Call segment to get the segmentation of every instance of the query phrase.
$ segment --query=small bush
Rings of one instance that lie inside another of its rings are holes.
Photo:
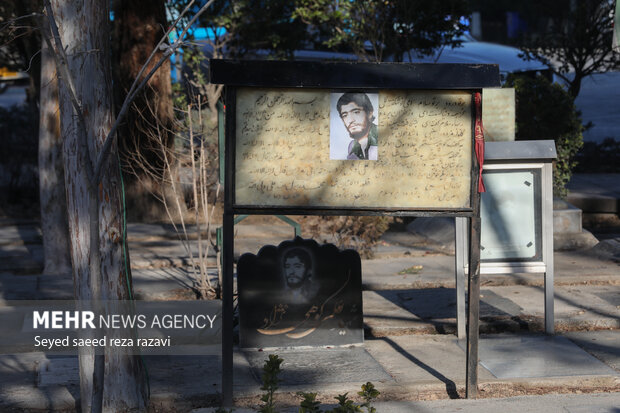
[[[567,195],[566,185],[570,179],[571,173],[576,165],[575,157],[583,144],[583,133],[585,129],[582,123],[580,112],[576,109],[573,98],[561,85],[551,82],[543,76],[530,77],[510,75],[506,82],[505,87],[514,87],[516,96],[516,140],[554,140],[558,156],[554,166],[554,195],[563,198]]]
[[[336,217],[328,216],[312,216],[310,217],[304,217],[300,220],[305,232],[308,231],[313,238],[321,239],[326,236],[332,239],[324,240],[334,242],[338,247],[342,249],[350,248],[358,251],[362,258],[371,258],[373,254],[373,248],[378,242],[380,238],[387,230],[392,222],[394,222],[394,218],[385,216],[340,216]]]
[[[578,163],[574,172],[587,173],[620,173],[620,141],[610,138],[606,138],[603,142],[599,143],[593,142],[585,142],[581,151],[577,154],[576,159]]]

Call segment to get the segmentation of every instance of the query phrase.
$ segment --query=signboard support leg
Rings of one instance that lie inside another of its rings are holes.
[[[552,264],[547,266],[545,274],[544,288],[545,300],[545,332],[548,334],[554,334],[554,296],[553,273],[553,269]]]
[[[480,290],[480,241],[481,231],[480,208],[480,194],[476,193],[474,199],[474,208],[475,214],[470,220],[469,276],[468,289],[468,313],[467,336],[466,373],[466,396],[468,399],[477,397],[478,375],[478,355],[479,333]]]
[[[463,251],[464,245],[468,245],[468,239],[466,234],[468,221],[466,217],[455,217],[455,282],[456,292],[457,314],[457,338],[460,340],[465,339],[466,335],[466,318],[465,313],[466,309],[465,300],[465,259]]]
[[[222,312],[222,382],[222,402],[223,406],[228,408],[232,407],[233,381],[233,273],[233,255],[234,249],[233,214],[229,212],[225,212],[223,216],[223,261]]]
[[[545,304],[544,308],[545,312],[545,332],[548,334],[554,334],[554,257],[553,234],[553,197],[552,174],[552,166],[549,162],[543,166],[542,187],[542,193],[545,198],[542,204],[544,209],[542,212],[543,238],[543,255],[545,258],[545,269],[544,288]]]

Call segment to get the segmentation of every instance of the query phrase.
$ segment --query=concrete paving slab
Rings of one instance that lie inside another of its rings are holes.
[[[501,379],[518,378],[529,378],[571,376],[604,375],[616,375],[615,371],[582,349],[565,337],[559,336],[519,336],[503,335],[485,336],[480,338],[479,351],[480,363],[496,377]]]
[[[620,330],[602,330],[598,331],[578,332],[571,332],[562,334],[580,347],[615,370],[616,372],[620,372]]]
[[[8,300],[48,300],[50,299],[61,300],[73,299],[73,281],[70,275],[61,276],[45,275],[17,275],[5,272],[0,274],[0,305],[4,305],[4,302]]]
[[[145,300],[193,299],[196,298],[193,288],[199,280],[199,274],[195,274],[187,269],[175,267],[162,267],[164,268],[146,269],[132,269],[132,278],[134,289],[134,295],[136,299]],[[217,280],[217,274],[215,268],[211,268],[208,273],[210,281],[215,284]]]
[[[454,288],[455,284],[455,269],[454,256],[439,254],[427,254],[418,256],[408,256],[362,260],[362,269],[363,285],[365,289],[374,290],[386,290],[421,288],[437,288],[441,287]],[[555,251],[554,256],[554,285],[558,286],[567,285],[620,285],[620,265],[609,255],[602,256],[595,250],[590,251]],[[488,286],[521,285],[544,286],[544,274],[518,274],[481,274],[481,285]],[[398,274],[413,266],[421,266],[420,270],[414,274]]]
[[[363,382],[372,381],[388,400],[438,398],[462,396],[465,376],[465,360],[464,343],[446,335],[402,336],[368,340],[363,347],[320,349],[303,352],[298,349],[281,349],[275,352],[284,359],[281,386],[277,394],[290,402],[295,391],[308,391],[319,392],[319,400],[330,401],[337,393],[349,392],[353,396]],[[27,353],[0,357],[0,406],[48,409],[57,406],[70,409],[75,405],[78,378],[76,358],[58,357],[47,357],[41,353]],[[144,356],[151,383],[152,403],[165,411],[173,408],[190,410],[189,406],[213,405],[221,391],[221,373],[220,346],[213,346],[213,354],[204,356]],[[573,391],[577,389],[620,389],[619,374],[612,373],[616,380],[596,380],[599,376],[578,376],[588,370],[564,366],[568,375],[562,379],[555,371],[547,369],[546,373],[556,375],[543,381],[514,381],[510,378],[498,379],[481,365],[478,369],[482,392],[501,389],[500,394],[513,394],[523,392],[526,385],[539,393],[556,390]],[[260,368],[270,352],[254,352],[250,356],[245,352],[234,351],[234,392],[236,399],[255,405],[260,395]],[[515,358],[514,363],[518,365],[520,361],[518,349],[508,345],[502,350]],[[563,357],[558,362],[573,363],[575,357]],[[522,349],[526,357],[531,357],[532,347]],[[481,358],[484,358],[484,337],[481,343]],[[534,351],[546,351],[541,345]],[[36,379],[38,370],[40,378]]]
[[[77,357],[50,357],[38,365],[37,376],[37,387],[62,386],[62,385],[69,386],[79,386],[79,369]]]
[[[21,244],[7,244],[2,246],[0,249],[0,260],[5,260],[10,258],[19,257],[29,256],[33,248],[37,248],[41,249],[41,247],[37,245],[28,245],[28,246]]]
[[[616,329],[620,328],[620,307],[615,306],[605,299],[601,298],[601,295],[606,296],[610,291],[610,286],[591,286],[587,288],[580,289],[575,287],[566,286],[556,288],[555,298],[556,312],[556,327],[563,331],[578,330],[577,326],[582,325],[582,329],[605,329],[612,328]]]
[[[454,256],[435,255],[382,258],[367,260],[362,260],[362,267],[363,287],[370,290],[428,288],[447,286],[454,287],[455,280],[454,269]],[[408,274],[406,270],[416,266],[422,266],[417,272]]]
[[[466,355],[456,337],[447,335],[418,335],[416,336],[392,336],[366,340],[365,345],[368,351],[398,383],[435,383],[445,387],[452,392],[451,396],[456,395],[456,384],[464,384],[465,380]],[[481,380],[493,379],[492,375],[483,368],[479,368],[479,376]]]
[[[412,221],[407,227],[407,231],[418,237],[426,238],[431,245],[439,246],[440,249],[454,255],[455,247],[455,224],[454,218],[448,217],[420,217]]]
[[[620,213],[618,199],[620,199],[620,174],[591,174],[583,173],[581,174],[574,174],[567,186],[569,193],[567,199],[570,203],[581,209],[585,212],[606,213]]]
[[[438,412],[447,413],[495,413],[499,412],[506,413],[542,412],[551,413],[619,413],[620,393],[595,393],[593,394],[555,394],[531,396],[520,396],[504,398],[456,399],[413,401],[378,401],[372,404],[379,413],[434,413]],[[193,410],[189,413],[214,413],[217,408],[202,408]],[[282,413],[298,413],[298,407],[283,407],[278,409]],[[327,410],[335,408],[336,404],[329,404],[327,400],[321,400],[321,410]],[[256,409],[242,408],[235,407],[234,413],[255,413]]]
[[[620,234],[611,234],[611,237],[600,242],[589,251],[593,255],[602,259],[615,261],[613,262],[620,263]]]
[[[437,332],[437,328],[442,328],[437,321],[431,322],[427,320],[423,320],[413,312],[409,311],[396,303],[391,301],[374,291],[363,291],[363,303],[364,321],[365,329],[370,336],[375,337],[382,337],[392,335],[419,334],[433,334]],[[456,317],[456,310],[453,316]]]
[[[456,326],[456,294],[453,288],[428,289],[363,291],[365,329],[370,336],[379,337],[390,335],[447,333],[454,333]],[[482,332],[513,331],[525,330],[532,331],[542,331],[544,326],[544,291],[543,287],[521,286],[501,286],[497,287],[484,287],[481,291],[480,316]],[[600,286],[596,285],[585,288],[580,286],[560,286],[555,288],[555,331],[570,331],[620,328],[620,307],[616,304],[620,291],[610,290],[609,286]]]
[[[28,353],[16,355],[0,355],[0,411],[4,411],[10,408],[21,409],[33,409],[43,411],[59,411],[75,408],[75,398],[71,391],[70,386],[60,385],[41,387],[36,386],[37,381],[36,374],[41,364],[47,361],[47,357],[42,353]]]
[[[41,273],[44,265],[42,245],[36,244],[20,245],[11,244],[7,245],[0,245],[0,250],[3,256],[0,256],[0,272],[10,272],[16,274],[21,274],[25,275],[32,274]]]
[[[127,223],[127,236],[129,242],[154,240],[163,238],[174,239],[178,239],[178,236],[172,225],[161,223]]]
[[[199,245],[198,241],[190,241],[184,244],[177,240],[157,240],[155,241],[135,241],[129,243],[129,247],[132,269],[148,269],[166,267],[185,267],[190,266],[193,262],[198,266],[199,252]],[[203,256],[207,254],[207,264],[211,266],[216,266],[215,256],[215,250],[211,246],[207,251],[206,247],[207,243],[203,241],[202,250]],[[187,249],[191,250],[191,257],[190,254]]]
[[[620,309],[614,307],[595,294],[607,291],[609,286],[591,286],[584,288],[577,286],[557,286],[555,290],[555,324],[558,331],[574,330],[587,328],[594,329],[620,327]],[[518,317],[522,323],[532,323],[529,327],[525,325],[521,327],[536,330],[537,318],[540,322],[544,316],[544,289],[540,287],[524,286],[502,286],[498,287],[487,287],[481,290],[481,319],[496,316],[501,312],[511,317]],[[490,296],[500,297],[502,300],[489,299]]]
[[[540,396],[522,396],[498,399],[458,400],[408,401],[381,401],[373,404],[379,413],[407,413],[411,412],[422,413],[433,413],[437,412],[448,413],[495,413],[499,412],[506,413],[541,412],[552,413],[619,413],[620,393],[603,393],[599,394],[576,395],[558,394]],[[284,412],[289,413],[289,409]]]
[[[214,345],[204,349],[208,354],[197,356],[163,355],[154,356],[144,355],[143,359],[147,368],[153,403],[163,403],[167,405],[173,402],[207,401],[211,402],[221,394],[221,346]],[[23,365],[33,358],[31,379],[24,382],[25,387],[33,387],[33,383],[37,384],[36,388],[43,392],[53,389],[57,389],[64,386],[73,394],[79,386],[79,378],[77,357],[58,357],[46,356],[41,353],[24,353],[19,355],[7,356],[0,356],[0,363],[5,361],[1,357],[10,357],[14,360],[19,360]],[[234,362],[234,370],[235,384],[245,389],[251,388],[254,393],[260,392],[259,383],[252,375],[249,365],[242,354],[235,353]],[[27,400],[22,400],[21,406],[29,408]],[[7,386],[0,386],[0,393]]]
[[[0,245],[14,245],[37,244],[42,242],[41,232],[37,224],[31,223],[27,224],[18,225],[12,224],[4,225],[0,226]]]
[[[364,347],[348,347],[346,348],[282,349],[265,351],[255,351],[243,353],[248,360],[255,378],[260,380],[264,363],[271,354],[276,354],[284,360],[281,366],[282,372],[280,376],[283,386],[293,386],[338,383],[363,383],[367,381],[380,382],[393,380],[377,361],[368,353]]]

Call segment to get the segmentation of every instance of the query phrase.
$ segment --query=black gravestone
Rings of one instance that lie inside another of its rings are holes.
[[[291,241],[284,241],[277,247],[269,245],[262,247],[257,255],[247,253],[241,256],[237,266],[240,326],[240,347],[245,348],[345,345],[363,343],[363,327],[361,277],[361,260],[359,254],[352,250],[341,251],[333,244],[320,245],[313,240],[306,240],[298,237]]]

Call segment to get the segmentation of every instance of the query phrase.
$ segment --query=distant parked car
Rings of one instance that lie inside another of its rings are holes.
[[[461,47],[445,47],[437,49],[433,55],[420,57],[416,56],[415,51],[411,51],[411,59],[407,52],[403,58],[405,62],[424,63],[462,63],[499,64],[501,82],[503,83],[509,73],[520,73],[533,76],[538,74],[546,76],[549,80],[553,80],[553,74],[549,67],[540,61],[532,60],[526,60],[520,57],[521,51],[513,47],[498,44],[479,41],[467,34],[461,36]]]
[[[404,53],[403,62],[422,63],[456,63],[479,64],[499,64],[500,78],[502,84],[506,79],[507,75],[511,73],[520,73],[531,76],[542,75],[553,81],[553,73],[547,65],[537,60],[526,60],[520,56],[521,52],[518,48],[487,42],[479,41],[468,34],[464,34],[459,38],[462,42],[460,47],[442,47],[437,49],[433,55],[418,57],[414,49],[409,53]],[[309,61],[355,61],[359,58],[354,54],[348,53],[314,50],[298,50],[293,53],[296,60]],[[269,59],[269,52],[264,49],[246,54],[245,59]],[[211,55],[212,49],[208,43],[204,42],[201,50],[207,58]],[[200,68],[208,74],[208,61]],[[188,68],[183,66],[182,73],[189,74]],[[393,60],[388,57],[387,61]]]
[[[14,105],[24,104],[26,97],[26,89],[28,86],[29,76],[27,73],[20,71],[14,71],[4,67],[0,67],[0,107],[9,108]]]

